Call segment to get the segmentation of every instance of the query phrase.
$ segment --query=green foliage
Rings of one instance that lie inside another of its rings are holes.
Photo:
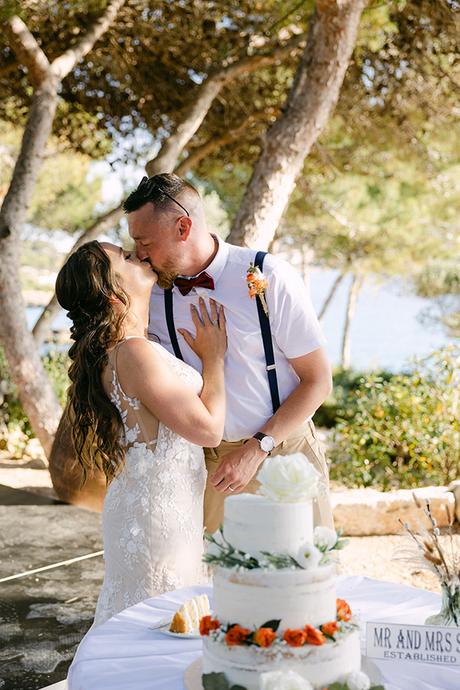
[[[353,402],[357,391],[369,374],[350,369],[336,368],[333,373],[333,389],[331,394],[319,409],[315,413],[314,419],[315,423],[318,427],[332,428],[336,426],[339,416],[349,419],[354,414],[354,409]],[[373,372],[384,381],[389,381],[394,374],[386,371]]]
[[[13,451],[15,455],[22,455],[30,439],[34,437],[30,424],[17,395],[17,390],[11,379],[3,348],[0,347],[0,448],[8,448],[10,439],[14,438]],[[66,396],[66,392],[69,382],[67,372],[69,360],[66,353],[51,352],[43,357],[43,363],[53,385],[56,394],[60,402],[64,407]]]
[[[411,373],[395,375],[389,380],[374,374],[363,377],[351,397],[343,400],[337,411],[339,421],[333,435],[333,445],[331,449],[331,478],[339,480],[347,485],[388,489],[448,483],[458,477],[460,469],[460,417],[458,408],[460,383],[460,350],[452,346],[444,349],[419,362]]]
[[[204,674],[203,673],[202,680],[204,690],[247,690],[243,686],[237,685],[232,685],[231,686],[224,673],[214,673]]]
[[[47,229],[60,229],[70,232],[85,229],[92,221],[95,206],[101,201],[102,180],[96,177],[89,182],[88,175],[91,161],[88,156],[70,151],[61,151],[54,137],[49,144],[44,162],[39,173],[28,217],[29,222]],[[0,136],[2,140],[0,151],[0,197],[2,189],[6,191],[12,173],[15,160],[19,150],[21,134],[19,128],[0,120]]]
[[[43,361],[44,367],[49,376],[58,399],[62,406],[64,406],[66,400],[68,387],[70,383],[68,375],[68,369],[70,362],[68,355],[64,352],[55,351],[51,351],[43,357]]]

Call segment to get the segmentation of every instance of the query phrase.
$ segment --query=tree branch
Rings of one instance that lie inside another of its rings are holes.
[[[6,22],[6,26],[10,44],[21,63],[27,68],[31,81],[35,86],[39,86],[49,74],[50,64],[46,55],[39,45],[35,38],[21,18],[15,15]]]
[[[289,56],[293,51],[300,47],[305,45],[307,40],[307,32],[301,34],[297,34],[289,39],[285,44],[277,46],[271,50],[265,53],[255,54],[243,58],[235,62],[227,65],[217,72],[215,76],[219,75],[227,83],[242,75],[251,73],[264,67],[270,66]]]
[[[199,89],[192,103],[186,110],[175,131],[164,142],[160,150],[155,157],[147,163],[146,169],[149,176],[164,172],[171,172],[175,167],[182,151],[200,127],[210,109],[213,102],[225,85],[244,74],[248,74],[261,68],[274,64],[295,50],[301,45],[306,43],[306,34],[301,34],[293,37],[285,44],[275,48],[269,53],[257,54],[243,58],[232,64],[227,65],[209,75]]]
[[[77,45],[69,49],[64,53],[52,62],[51,67],[53,74],[61,81],[73,68],[93,47],[98,40],[107,30],[114,20],[118,12],[124,4],[126,0],[112,0],[107,7],[106,11],[97,19],[89,30],[82,38]]]
[[[211,154],[215,151],[231,143],[240,136],[245,134],[249,128],[258,122],[265,120],[269,115],[275,115],[275,109],[269,109],[248,115],[239,126],[234,129],[228,131],[219,137],[213,137],[203,144],[192,149],[189,154],[174,170],[175,174],[182,176],[195,167],[207,156]]]

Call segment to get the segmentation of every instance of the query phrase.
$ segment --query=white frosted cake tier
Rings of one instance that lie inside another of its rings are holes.
[[[286,553],[295,556],[303,543],[313,541],[313,507],[311,501],[291,503],[285,502],[276,502],[259,495],[243,494],[227,497],[224,503],[224,538],[235,548],[259,559],[262,551],[279,554]]]
[[[306,645],[296,648],[286,646],[264,649],[254,646],[228,646],[223,642],[207,637],[203,638],[203,674],[223,672],[230,684],[240,685],[249,690],[259,690],[259,674],[271,671],[292,670],[304,677],[316,688],[323,688],[334,682],[343,682],[350,673],[360,669],[361,660],[359,632],[354,630],[343,634],[334,642],[329,642],[320,646]]]
[[[249,570],[236,570],[219,567],[215,569],[213,579],[213,608],[215,617],[222,622],[231,623],[235,622],[244,627],[258,627],[271,619],[281,619],[281,628],[301,628],[307,624],[316,626],[336,619],[336,586],[335,569],[332,564],[304,570],[263,570],[259,569]]]

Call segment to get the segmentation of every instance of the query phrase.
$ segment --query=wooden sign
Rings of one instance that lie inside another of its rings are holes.
[[[460,627],[446,627],[373,622],[368,622],[366,626],[366,655],[370,658],[394,661],[405,661],[453,666],[460,665]]]

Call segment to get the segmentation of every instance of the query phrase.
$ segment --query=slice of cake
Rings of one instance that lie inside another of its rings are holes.
[[[201,618],[210,614],[210,607],[207,595],[199,595],[185,602],[175,614],[172,620],[169,630],[175,633],[199,633],[199,625]]]

